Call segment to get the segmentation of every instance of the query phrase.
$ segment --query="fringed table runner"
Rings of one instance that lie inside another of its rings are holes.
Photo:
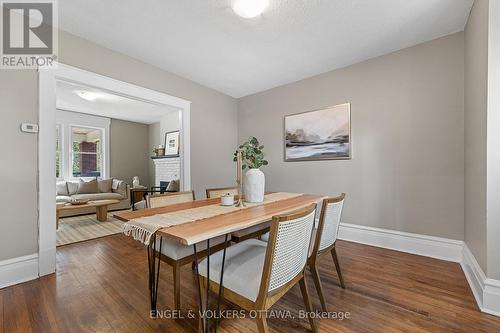
[[[132,235],[134,239],[141,242],[146,245],[149,245],[151,237],[154,233],[160,229],[173,226],[192,222],[238,211],[283,200],[294,198],[303,195],[298,193],[277,192],[265,195],[263,203],[245,203],[246,207],[227,206],[223,206],[219,203],[200,207],[183,210],[133,219],[123,224],[123,233],[128,236]]]

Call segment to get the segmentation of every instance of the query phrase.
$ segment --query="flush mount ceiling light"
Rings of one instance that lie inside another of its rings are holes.
[[[253,18],[258,16],[262,14],[267,7],[270,0],[233,0],[232,7],[235,13],[240,16],[246,18]]]

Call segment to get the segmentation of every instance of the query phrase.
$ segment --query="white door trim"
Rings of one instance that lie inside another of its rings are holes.
[[[38,172],[39,212],[38,216],[39,238],[38,271],[40,276],[46,275],[55,272],[56,241],[55,202],[55,140],[56,84],[58,80],[75,83],[103,90],[129,98],[171,106],[181,111],[181,138],[180,153],[182,170],[180,175],[181,189],[186,190],[191,190],[190,149],[190,112],[191,102],[187,100],[125,82],[70,66],[59,63],[56,68],[39,68],[39,133]]]

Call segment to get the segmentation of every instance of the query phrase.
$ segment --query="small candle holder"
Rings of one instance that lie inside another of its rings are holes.
[[[243,193],[243,181],[239,181],[241,182],[238,182],[238,200],[235,205],[237,207],[246,207],[245,202],[244,204]]]
[[[242,152],[238,150],[237,155],[237,182],[238,196],[238,200],[235,205],[237,207],[246,207],[246,206],[243,199],[243,187],[242,166]]]

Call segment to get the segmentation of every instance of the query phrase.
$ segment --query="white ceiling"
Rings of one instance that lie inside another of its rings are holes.
[[[270,5],[260,18],[244,19],[234,14],[230,6],[232,0],[59,0],[59,23],[62,29],[74,34],[220,91],[235,97],[240,97],[332,70],[463,30],[474,0],[270,0]]]
[[[151,124],[159,122],[164,116],[170,112],[177,112],[177,110],[169,106],[154,104],[125,97],[81,85],[66,82],[58,80],[56,88],[56,105],[57,109],[101,116],[116,119],[124,120],[146,124]],[[77,93],[82,92],[96,94],[97,98],[93,101],[86,100],[80,97]]]

